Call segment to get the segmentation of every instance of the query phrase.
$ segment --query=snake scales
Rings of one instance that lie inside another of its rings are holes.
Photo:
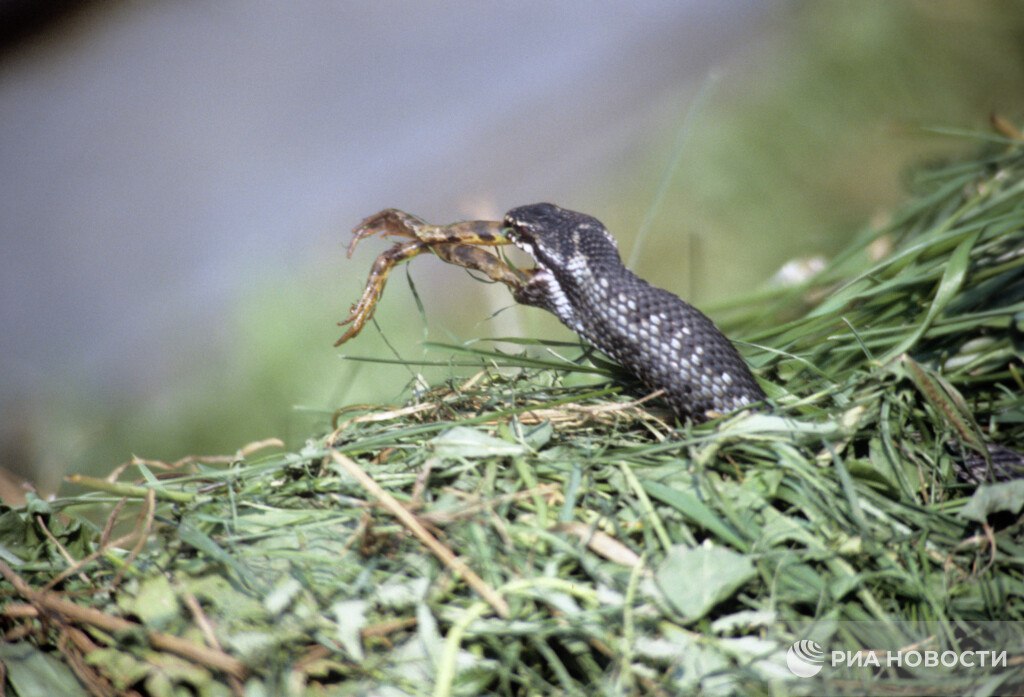
[[[648,387],[664,391],[666,400],[679,417],[703,422],[710,414],[729,412],[766,399],[763,392],[734,346],[703,313],[668,291],[653,286],[624,267],[614,239],[601,222],[591,216],[561,208],[547,202],[514,208],[505,215],[508,239],[533,257],[538,267],[527,283],[513,292],[518,302],[546,309],[596,347],[612,357]]]
[[[468,221],[442,226],[431,225],[416,216],[391,208],[365,219],[355,230],[349,254],[361,239],[377,234],[407,237],[377,258],[363,293],[342,325],[351,325],[336,345],[353,338],[372,316],[391,268],[427,250],[451,263],[482,272],[490,278],[509,286],[517,302],[546,309],[600,350],[608,354],[652,390],[663,390],[665,398],[679,418],[700,422],[712,416],[746,407],[766,398],[738,351],[705,315],[670,292],[651,285],[628,270],[622,262],[614,239],[598,219],[544,202],[512,209],[502,221]],[[510,266],[485,248],[512,243],[532,255],[537,268],[522,270]]]
[[[365,219],[355,230],[349,254],[363,238],[377,234],[407,237],[376,258],[363,294],[341,325],[351,325],[336,345],[355,337],[372,316],[392,267],[428,250],[447,262],[477,271],[509,287],[518,302],[548,310],[585,339],[616,360],[649,388],[661,391],[679,418],[701,423],[712,416],[755,405],[766,397],[736,349],[705,315],[670,292],[654,287],[634,274],[623,265],[614,239],[598,219],[545,202],[512,209],[502,221],[465,221],[442,226],[431,225],[416,216],[391,208]],[[963,451],[957,459],[958,476],[968,482],[1015,479],[1024,473],[1024,454],[986,441],[983,452]],[[519,270],[488,251],[486,247],[513,244],[530,254],[537,267]]]

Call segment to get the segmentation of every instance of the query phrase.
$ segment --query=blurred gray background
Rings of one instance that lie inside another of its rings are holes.
[[[901,197],[900,172],[918,160],[965,146],[925,134],[920,124],[980,126],[993,108],[1016,118],[1022,103],[1020,2],[856,2],[826,5],[772,0],[630,2],[264,3],[221,0],[214,2],[69,2],[51,16],[33,15],[29,2],[0,54],[0,328],[0,467],[36,480],[50,491],[65,471],[105,472],[132,455],[173,459],[195,452],[232,451],[248,440],[278,435],[294,444],[326,424],[332,409],[349,402],[401,400],[411,370],[342,361],[340,354],[390,355],[383,336],[405,357],[423,357],[422,338],[447,341],[513,333],[550,336],[564,330],[534,310],[510,309],[508,296],[430,258],[409,265],[427,310],[420,316],[403,272],[395,273],[374,327],[339,351],[330,346],[382,243],[368,241],[352,261],[343,257],[349,231],[364,215],[397,206],[439,223],[469,217],[493,217],[518,204],[548,200],[597,215],[617,234],[641,275],[708,306],[756,288],[790,257],[837,250],[845,236]],[[653,223],[641,241],[634,236],[647,217]],[[659,187],[668,192],[661,207],[651,208]]]

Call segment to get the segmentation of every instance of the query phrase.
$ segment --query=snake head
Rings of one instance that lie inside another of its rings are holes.
[[[591,216],[562,208],[551,203],[537,203],[514,208],[505,214],[504,225],[508,228],[507,237],[512,243],[532,256],[539,267],[554,273],[577,270],[593,261],[610,255],[618,262],[617,243],[601,222]]]
[[[615,240],[600,221],[588,215],[564,209],[549,203],[538,203],[512,209],[505,215],[506,238],[530,255],[537,264],[528,282],[514,292],[517,302],[543,308],[553,313],[565,324],[579,333],[584,332],[584,326],[576,310],[574,299],[585,292],[581,289],[606,270],[610,273],[622,267]]]

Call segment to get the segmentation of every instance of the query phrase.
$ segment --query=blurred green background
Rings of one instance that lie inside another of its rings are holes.
[[[423,257],[407,267],[426,309],[419,314],[404,269],[395,273],[376,315],[382,332],[372,327],[338,351],[330,346],[340,333],[335,325],[358,295],[371,261],[386,245],[369,240],[350,261],[343,256],[349,228],[380,207],[400,206],[438,223],[469,217],[497,215],[509,207],[544,199],[594,214],[612,230],[637,273],[715,313],[716,304],[762,287],[788,259],[835,253],[853,233],[906,196],[905,175],[910,166],[973,148],[972,143],[928,131],[931,126],[983,130],[992,111],[1019,121],[1024,103],[1024,2],[856,0],[842,3],[777,2],[750,11],[734,35],[724,31],[699,59],[688,56],[685,35],[658,34],[656,65],[668,75],[646,92],[630,88],[636,64],[580,61],[587,71],[544,86],[551,114],[568,113],[521,127],[534,113],[528,104],[501,105],[489,114],[491,125],[462,140],[457,110],[450,115],[452,147],[426,153],[388,199],[388,173],[372,169],[348,174],[377,180],[373,196],[327,211],[264,257],[238,258],[231,272],[241,283],[211,318],[194,298],[198,319],[181,309],[163,331],[188,346],[164,361],[158,378],[132,390],[99,390],[89,376],[70,370],[48,370],[5,396],[1,467],[53,489],[66,472],[105,473],[131,456],[174,460],[189,454],[233,452],[246,442],[276,436],[293,446],[326,428],[333,410],[347,403],[401,401],[416,375],[407,368],[343,360],[344,355],[393,357],[416,358],[445,361],[447,353],[422,347],[423,338],[443,342],[512,335],[570,338],[570,333],[540,311],[514,307],[503,288],[482,285],[460,270]],[[3,89],[54,42],[92,41],[88,32],[121,18],[115,11],[94,8],[70,30],[24,40],[5,54]],[[629,119],[623,127],[578,133],[570,107],[601,102],[603,92],[628,94],[627,106],[610,107],[603,124]],[[571,137],[582,143],[575,154],[561,153],[556,164],[512,157],[528,147],[531,132],[543,143]],[[364,18],[363,32],[380,33],[383,44],[395,5]],[[450,35],[439,36],[438,64],[466,60]],[[380,118],[381,142],[407,152],[417,147],[416,140],[388,133],[388,119]],[[476,37],[467,29],[464,39],[517,46],[530,38],[522,35]],[[301,172],[321,154],[315,148],[290,155],[293,171]],[[624,45],[643,57],[651,24],[638,23],[639,40]],[[277,206],[273,215],[287,221],[304,201],[297,192],[295,202]],[[458,158],[495,178],[467,182]],[[550,59],[532,64],[524,51],[524,71],[556,70]],[[411,113],[430,100],[430,84],[421,97],[400,106]],[[441,367],[423,373],[427,380],[440,380],[454,371]],[[124,262],[115,251],[104,258],[114,275]],[[601,42],[577,46],[579,52],[608,50]],[[31,234],[8,219],[8,235]],[[537,32],[551,18],[538,10]],[[371,102],[363,118],[375,119]],[[443,25],[458,38],[458,25]]]

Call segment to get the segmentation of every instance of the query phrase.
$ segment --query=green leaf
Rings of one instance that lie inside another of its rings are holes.
[[[1019,513],[1024,506],[1024,480],[1016,480],[1008,482],[982,485],[974,493],[970,499],[959,512],[960,517],[978,522],[985,522],[988,516],[994,513],[1007,512],[1014,514]]]
[[[243,582],[254,585],[257,581],[255,574],[243,562],[220,546],[216,541],[189,521],[185,520],[179,526],[178,531],[181,540],[233,570]]]
[[[967,274],[970,260],[970,254],[981,233],[980,230],[963,240],[949,257],[932,302],[924,319],[913,332],[897,344],[881,359],[881,363],[886,363],[913,347],[932,324],[934,320],[957,294],[960,289]]]
[[[366,612],[370,605],[366,600],[345,600],[336,602],[331,606],[331,610],[337,619],[337,636],[338,640],[353,659],[361,661],[364,657],[361,636],[361,631],[366,625]]]
[[[292,602],[295,597],[302,591],[303,587],[299,581],[291,577],[286,577],[279,581],[264,599],[263,604],[268,613],[273,616],[277,616],[287,608]]]
[[[6,644],[0,643],[0,660],[5,668],[7,681],[17,697],[34,697],[42,695],[59,695],[63,697],[89,697],[87,693],[76,679],[70,669],[55,657],[44,653],[27,643]]]
[[[88,664],[96,668],[110,679],[118,692],[125,692],[130,686],[143,678],[150,672],[150,668],[145,661],[135,657],[131,653],[113,648],[99,648],[89,652],[86,658]],[[148,658],[152,660],[157,652],[151,652]]]
[[[33,492],[30,491],[26,493],[25,506],[28,513],[34,515],[49,515],[54,511],[48,502],[40,498]]]
[[[554,429],[550,421],[546,421],[538,425],[527,430],[523,435],[523,440],[527,446],[534,450],[539,450],[545,446],[550,441],[554,434]]]
[[[179,606],[177,597],[165,575],[160,574],[148,578],[143,581],[136,596],[124,603],[126,610],[138,616],[147,627],[158,630],[166,628],[179,614]]]
[[[469,427],[457,426],[446,431],[428,442],[438,456],[457,458],[479,458],[502,457],[521,455],[526,453],[527,449],[524,445],[503,440]]]
[[[757,575],[755,569],[749,558],[726,548],[707,546],[691,549],[677,545],[669,553],[656,572],[656,580],[659,587],[673,607],[691,621],[704,616],[717,604],[730,597],[741,587]]]
[[[44,550],[39,543],[38,539],[25,519],[24,515],[15,510],[7,510],[0,514],[0,557],[7,561],[20,565],[35,559],[44,554]]]
[[[202,577],[181,580],[183,588],[214,607],[219,616],[232,623],[250,623],[265,620],[266,614],[263,604],[248,594],[242,592],[221,575],[210,575]]]
[[[250,630],[252,631],[240,631],[226,637],[226,644],[237,653],[244,662],[250,665],[258,665],[268,660],[274,650],[286,637],[272,631]]]
[[[644,490],[652,497],[674,508],[693,521],[711,532],[723,541],[735,547],[744,548],[749,544],[741,537],[710,508],[692,493],[664,485],[658,482],[642,480]]]

